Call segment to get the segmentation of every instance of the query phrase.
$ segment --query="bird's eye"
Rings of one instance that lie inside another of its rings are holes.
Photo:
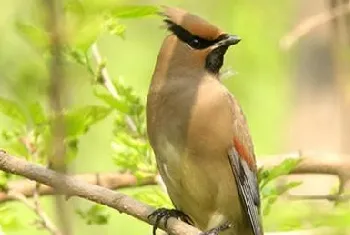
[[[197,38],[195,38],[191,41],[190,46],[194,48],[199,48],[200,46],[200,40]]]

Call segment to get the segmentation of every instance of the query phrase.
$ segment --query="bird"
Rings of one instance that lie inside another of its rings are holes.
[[[175,209],[158,208],[148,216],[157,218],[153,230],[154,235],[161,219],[176,217],[200,229],[204,235],[263,235],[255,153],[246,118],[237,100],[223,84],[220,78],[220,70],[224,62],[224,57],[229,47],[237,44],[242,40],[239,36],[227,33],[204,19],[181,8],[163,6],[161,13],[166,28],[169,33],[165,38],[160,49],[148,91],[146,110],[148,139],[155,154],[158,170],[163,180]]]

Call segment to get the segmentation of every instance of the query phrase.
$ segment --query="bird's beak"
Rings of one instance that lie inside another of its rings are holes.
[[[217,45],[218,47],[223,46],[229,46],[238,44],[241,40],[241,38],[239,36],[235,35],[231,35],[227,34],[227,36],[218,42]]]

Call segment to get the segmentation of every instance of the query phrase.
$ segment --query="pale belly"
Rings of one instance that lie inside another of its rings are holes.
[[[191,156],[187,153],[177,153],[174,147],[169,143],[163,143],[157,152],[157,157],[158,167],[168,191],[169,196],[177,208],[191,217],[197,227],[204,231],[218,226],[228,221],[232,223],[233,227],[229,230],[220,234],[225,235],[234,234],[237,232],[242,232],[242,223],[243,219],[236,186],[228,160],[224,157],[220,160],[215,161],[215,158],[201,158],[197,156]]]

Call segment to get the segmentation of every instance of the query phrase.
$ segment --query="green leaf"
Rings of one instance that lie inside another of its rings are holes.
[[[141,102],[141,98],[136,93],[132,87],[128,86],[125,85],[123,80],[121,79],[123,78],[119,78],[117,81],[113,81],[113,83],[120,97],[124,102],[128,104],[129,110],[128,114],[131,115],[141,115],[145,109],[145,105]]]
[[[7,205],[0,205],[0,215],[1,213],[0,220],[0,225],[5,232],[9,231],[15,231],[23,228],[24,227],[22,223],[20,222],[19,218],[20,218],[18,213],[13,206]]]
[[[126,170],[133,173],[138,179],[151,176],[156,174],[156,165],[153,152],[150,146],[146,140],[142,138],[138,138],[124,131],[115,132],[115,137],[111,145],[114,153],[113,158],[114,162],[118,168],[122,171]]]
[[[278,198],[278,196],[277,195],[273,195],[268,198],[266,203],[264,203],[263,211],[263,215],[265,216],[269,214],[271,210],[272,206],[276,201]]]
[[[76,138],[72,138],[68,140],[65,143],[67,147],[66,150],[65,163],[68,164],[77,157],[78,152],[78,148],[79,140]]]
[[[269,184],[269,185],[265,187],[261,190],[261,194],[263,199],[272,196],[277,196],[281,195],[285,193],[289,190],[293,188],[297,187],[303,183],[300,181],[294,181],[283,185],[279,185],[277,186]]]
[[[12,131],[3,130],[1,134],[4,141],[4,142],[1,147],[5,149],[11,154],[19,156],[26,157],[26,159],[29,155],[28,149],[24,143],[25,136],[27,135],[27,134],[24,129],[21,131],[17,129],[18,130],[10,130]]]
[[[108,223],[109,216],[110,215],[105,212],[106,207],[98,204],[95,204],[88,209],[86,210],[77,209],[76,212],[81,218],[85,220],[88,225],[104,225]]]
[[[111,14],[115,17],[120,18],[136,18],[148,16],[157,14],[159,11],[159,9],[157,7],[153,6],[117,6],[119,7],[115,7],[111,10]]]
[[[279,193],[280,195],[288,191],[288,190],[292,190],[291,189],[299,186],[303,183],[300,181],[292,181],[294,182],[290,182],[284,185],[280,186]]]
[[[6,173],[2,171],[0,173],[0,191],[3,191],[7,189],[8,188],[7,186],[8,178],[9,178],[7,173]]]
[[[42,29],[39,28],[34,25],[19,21],[17,22],[16,23],[16,28],[23,37],[33,45],[38,48],[41,49],[47,48],[46,47],[48,43],[48,36],[46,32]]]
[[[91,56],[88,52],[78,48],[74,47],[69,47],[67,46],[64,51],[66,58],[68,61],[76,63],[85,67],[89,73],[93,74],[94,73],[91,67],[90,62]]]
[[[154,207],[161,207],[172,208],[174,207],[171,202],[167,194],[163,191],[162,192],[161,188],[158,186],[154,187],[143,187],[137,190],[137,192],[133,194],[133,197],[145,203]]]
[[[124,113],[128,114],[130,110],[129,109],[128,104],[127,106],[126,102],[121,101],[115,98],[111,95],[109,93],[105,93],[105,94],[95,92],[95,96],[97,97],[115,109],[123,113]]]
[[[93,124],[95,124],[109,115],[111,111],[111,109],[103,106],[89,105],[79,109],[71,111],[65,114],[66,136],[69,138],[76,137],[85,134]]]
[[[40,103],[38,102],[34,102],[29,105],[29,110],[30,116],[34,124],[37,125],[41,124],[47,121],[47,119],[45,115],[44,111]]]
[[[72,34],[72,45],[82,51],[86,52],[91,46],[98,38],[101,32],[104,20],[102,17],[95,17],[95,18],[87,20],[76,26],[80,28],[77,28]]]
[[[299,164],[301,160],[299,159],[286,159],[280,164],[276,166],[271,169],[267,170],[259,170],[259,174],[258,175],[259,179],[259,183],[260,187],[261,188],[265,187],[268,183],[277,178],[280,176],[287,175]]]
[[[24,125],[26,124],[26,119],[25,115],[19,105],[15,102],[5,98],[1,97],[0,98],[0,113],[2,113],[12,119]]]
[[[20,156],[26,158],[30,157],[29,156],[29,153],[25,145],[20,141],[14,141],[14,140],[12,141],[7,143],[2,146],[5,149],[10,153],[14,155]]]
[[[302,184],[302,182],[293,181],[288,183],[284,185],[280,185],[278,186],[269,184],[262,188],[261,192],[260,190],[261,195],[261,199],[264,201],[263,205],[263,213],[265,216],[269,214],[272,206],[277,200],[279,196],[285,193],[289,190],[298,186]]]
[[[104,22],[104,27],[106,31],[112,35],[118,36],[124,39],[125,37],[126,26],[122,24],[119,23],[115,18],[111,17]]]
[[[85,66],[87,62],[86,59],[85,52],[82,50],[75,48],[74,48],[69,47],[65,48],[65,55],[66,55],[68,60],[72,61]]]
[[[83,1],[79,0],[68,0],[64,2],[65,4],[64,6],[65,12],[71,12],[77,15],[83,16],[84,14],[85,16],[85,11],[83,3]]]

